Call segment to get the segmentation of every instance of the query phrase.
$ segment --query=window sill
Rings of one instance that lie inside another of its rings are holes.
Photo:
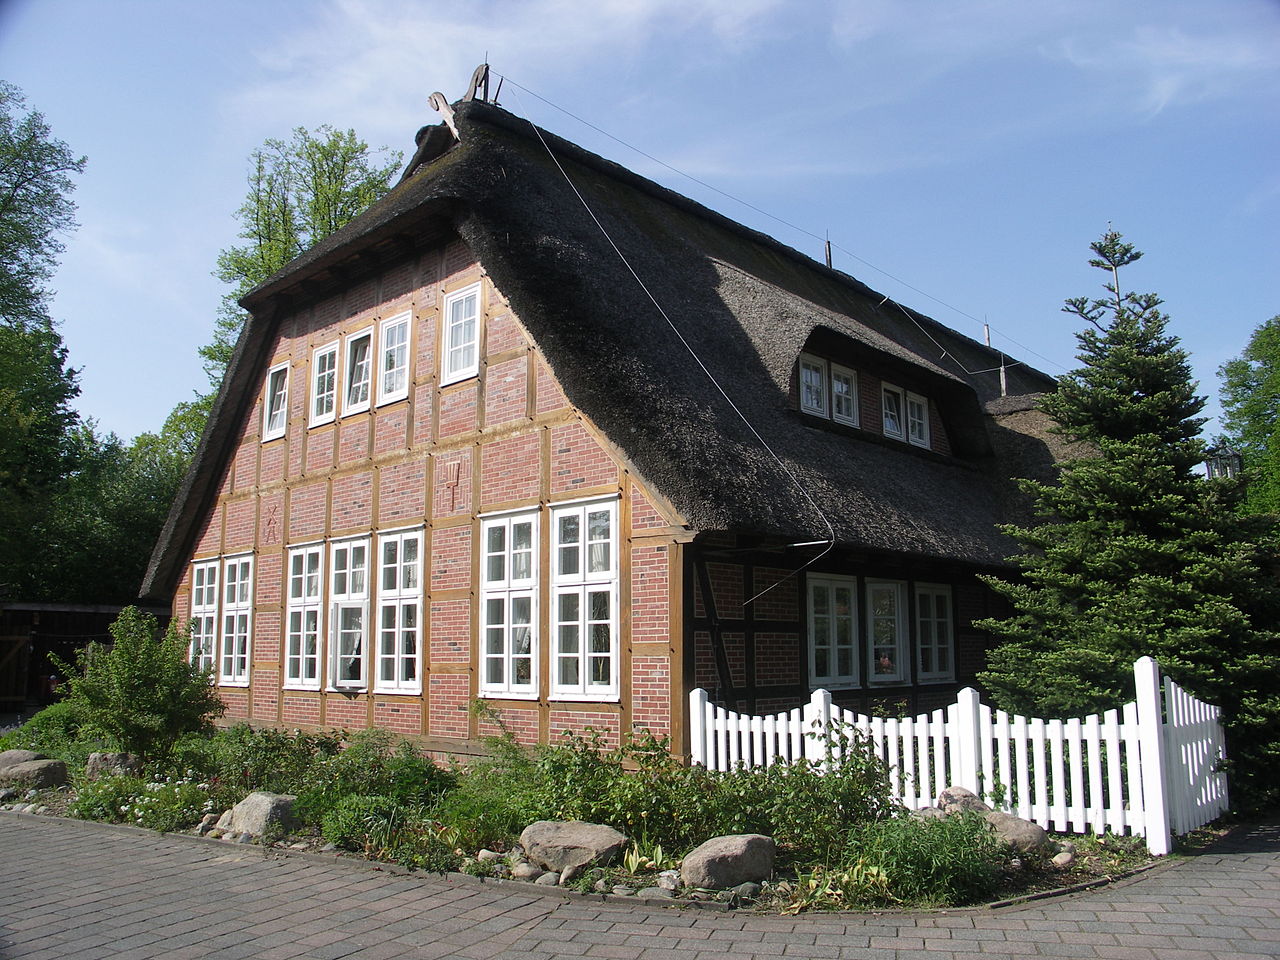
[[[375,687],[372,692],[377,695],[422,696],[422,687],[419,685],[412,687],[387,688]]]
[[[319,692],[321,688],[318,684],[314,685],[305,685],[298,683],[291,683],[287,682],[281,686],[282,691],[295,692]]]
[[[620,695],[616,692],[596,694],[586,693],[569,693],[557,692],[548,697],[548,702],[555,703],[569,703],[573,702],[586,703],[620,703]]]
[[[540,698],[536,691],[526,691],[520,692],[512,691],[490,690],[481,689],[478,693],[478,697],[485,699],[504,700],[536,701]]]
[[[828,680],[811,678],[810,683],[810,692],[820,689],[824,689],[831,691],[856,690],[861,688],[860,682],[856,681],[832,681]]]
[[[219,677],[218,682],[218,686],[238,688],[248,688],[250,684],[248,679],[238,680],[240,679],[228,679]]]

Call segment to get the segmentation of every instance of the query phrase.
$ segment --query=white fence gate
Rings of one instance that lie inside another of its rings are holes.
[[[1162,696],[1159,666],[1146,656],[1134,664],[1137,699],[1105,714],[1065,720],[1011,716],[981,703],[973,688],[965,688],[952,705],[905,720],[870,717],[834,707],[829,692],[819,689],[805,706],[769,716],[742,715],[713,705],[701,688],[690,693],[691,761],[725,772],[741,764],[756,766],[805,758],[820,763],[829,748],[822,732],[842,726],[860,731],[889,768],[898,799],[910,810],[930,806],[945,787],[954,785],[968,788],[994,806],[1058,832],[1130,833],[1144,836],[1153,855],[1171,851],[1171,834],[1185,833],[1214,819],[1227,808],[1227,784],[1217,764],[1225,755],[1219,708],[1199,701],[1165,677]]]

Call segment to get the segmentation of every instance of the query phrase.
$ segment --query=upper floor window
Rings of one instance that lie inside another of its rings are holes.
[[[344,382],[343,414],[350,414],[368,409],[370,401],[372,331],[365,331],[346,338],[346,361]]]
[[[906,680],[905,657],[907,627],[905,605],[905,584],[898,581],[868,581],[866,585],[867,599],[867,628],[870,641],[869,657],[870,663],[869,675],[872,682],[900,682]]]
[[[918,676],[921,681],[951,680],[954,676],[952,615],[951,610],[951,590],[949,586],[934,584],[917,584],[916,589],[916,614],[918,645]]]
[[[825,360],[802,354],[799,362],[800,376],[800,403],[802,411],[823,417],[828,416],[827,395],[827,364]]]
[[[379,536],[378,631],[377,664],[374,690],[389,692],[416,693],[421,691],[420,658],[422,531],[410,531]]]
[[[285,362],[272,367],[268,373],[263,417],[262,440],[267,441],[283,436],[286,429],[289,363]]]
[[[441,379],[441,385],[452,383],[478,374],[480,284],[476,284],[448,295],[443,300],[443,341]]]
[[[291,550],[289,554],[286,630],[285,685],[314,689],[319,686],[319,651],[322,626],[322,595],[323,547],[316,545]]]
[[[909,442],[915,445],[928,448],[930,443],[928,402],[924,397],[908,392],[906,397],[907,430]]]
[[[900,439],[906,439],[904,420],[904,394],[900,388],[885,383],[882,387],[882,410],[883,430],[884,436]]]
[[[378,400],[379,404],[406,398],[408,391],[410,312],[383,321],[380,332],[381,341],[378,389]]]
[[[482,582],[481,615],[482,659],[480,688],[482,693],[511,696],[534,696],[537,691],[537,547],[538,511],[485,519],[482,526],[483,553],[481,559]]]
[[[810,678],[813,684],[829,688],[855,686],[858,682],[856,582],[852,577],[808,577],[809,623],[810,650],[809,655]]]
[[[857,381],[856,373],[852,370],[833,363],[831,369],[832,420],[852,426],[858,426],[859,421]]]
[[[220,680],[225,684],[247,685],[249,678],[250,648],[253,602],[253,559],[247,556],[225,559],[223,567],[221,654]]]
[[[198,669],[208,672],[215,668],[216,658],[218,611],[218,575],[220,563],[213,561],[193,563],[192,576],[189,659]]]
[[[330,422],[335,418],[337,383],[338,342],[334,342],[315,349],[312,356],[312,391],[310,417],[310,425],[314,426]]]

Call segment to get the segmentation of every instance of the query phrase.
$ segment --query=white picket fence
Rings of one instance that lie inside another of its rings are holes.
[[[946,786],[963,786],[983,797],[989,804],[1058,832],[1128,833],[1144,836],[1150,851],[1158,856],[1171,851],[1171,834],[1182,834],[1214,819],[1227,808],[1227,784],[1217,764],[1225,755],[1219,708],[1199,701],[1165,677],[1162,694],[1159,666],[1148,656],[1134,663],[1137,699],[1099,717],[1045,720],[992,711],[971,687],[962,690],[954,704],[908,719],[868,717],[835,707],[827,690],[817,690],[807,705],[769,716],[742,715],[711,704],[704,689],[690,693],[691,761],[725,772],[741,764],[756,766],[804,758],[820,763],[827,758],[828,740],[821,732],[841,728],[859,730],[889,768],[900,801],[910,810],[930,806]]]

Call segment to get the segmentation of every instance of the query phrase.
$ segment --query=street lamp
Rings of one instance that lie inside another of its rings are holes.
[[[1233,478],[1239,475],[1242,469],[1242,454],[1225,441],[1221,440],[1207,451],[1207,458],[1204,464],[1207,478]]]

